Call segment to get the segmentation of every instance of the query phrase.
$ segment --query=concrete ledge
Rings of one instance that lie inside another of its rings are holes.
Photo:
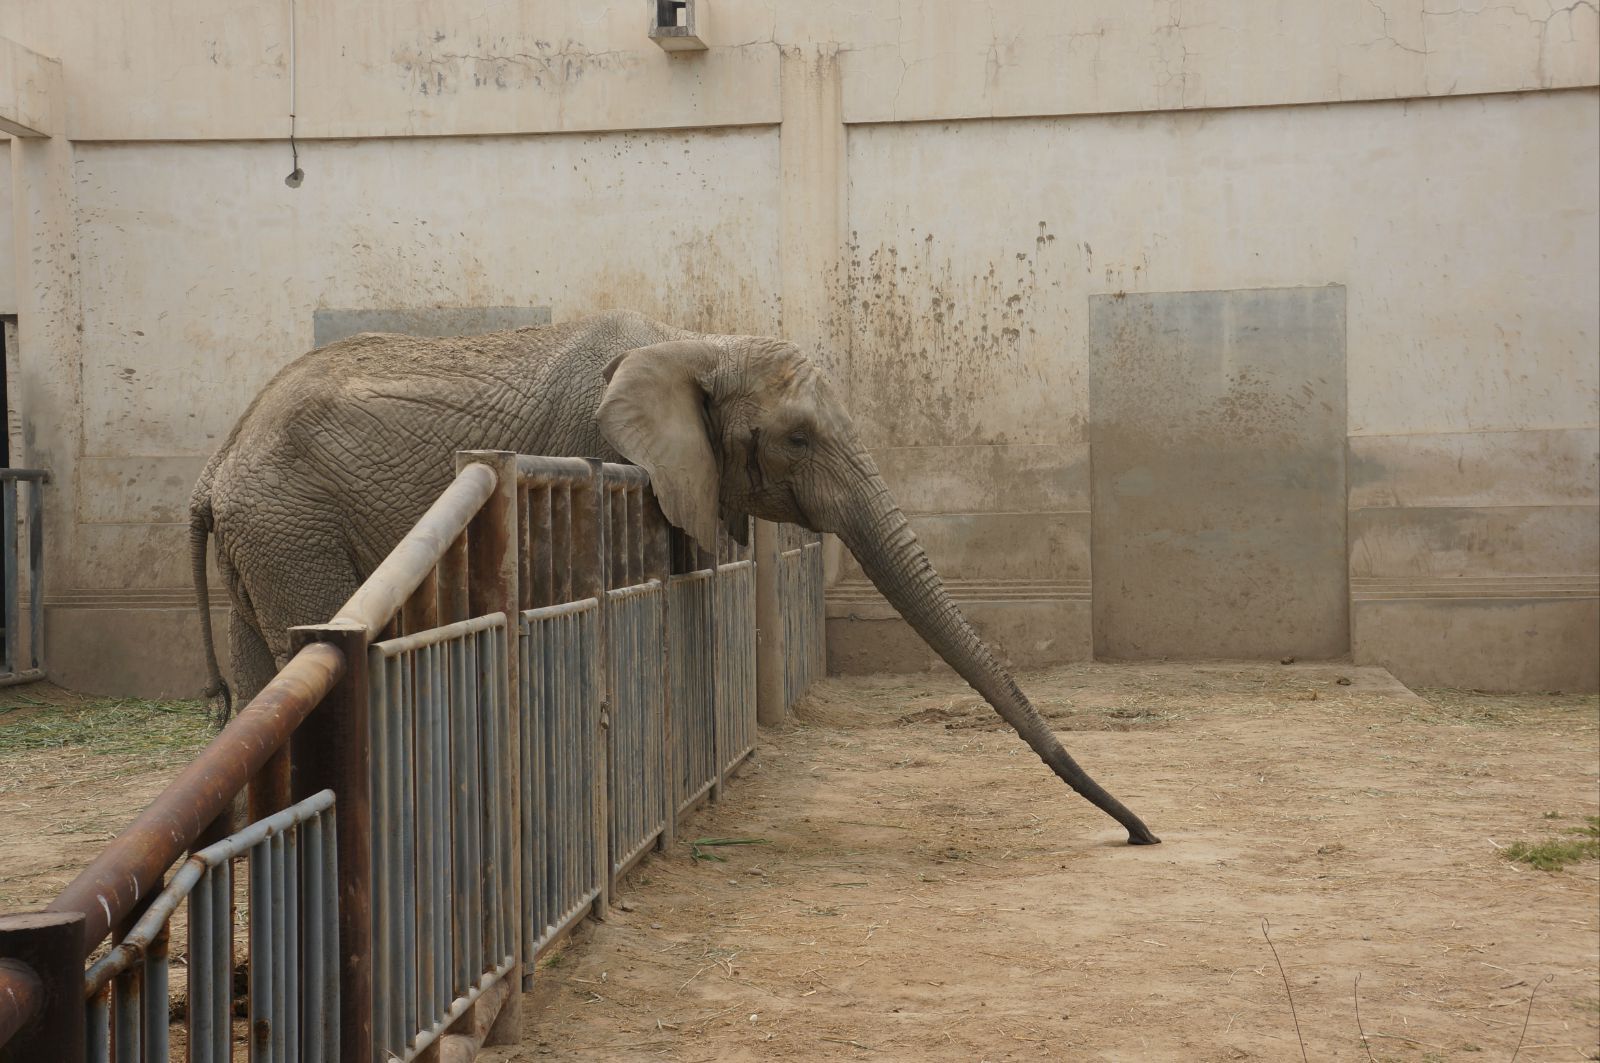
[[[59,118],[62,108],[58,98],[62,91],[62,65],[59,59],[41,55],[7,38],[0,37],[0,132],[17,137],[50,137],[60,133]]]
[[[1012,669],[1034,668],[1092,657],[1091,604],[1085,599],[961,601],[960,607],[982,636]],[[886,608],[867,607],[853,610],[843,603],[830,601],[827,622],[828,673],[832,674],[908,673],[942,669],[947,667],[906,622]]]
[[[1513,598],[1440,597],[1352,601],[1352,644],[1356,664],[1384,666],[1409,686],[1449,686],[1500,692],[1533,691],[1595,691],[1600,688],[1600,597]]]
[[[49,681],[84,693],[151,698],[196,698],[204,690],[206,678],[195,607],[139,608],[99,602],[86,608],[56,605],[45,608],[45,650]],[[213,606],[211,615],[221,665],[227,670],[227,609]]]

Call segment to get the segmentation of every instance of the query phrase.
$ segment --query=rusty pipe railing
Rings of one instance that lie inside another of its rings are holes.
[[[220,814],[289,737],[344,674],[346,663],[342,651],[331,645],[320,643],[305,646],[262,691],[85,870],[76,877],[46,909],[52,912],[82,912],[85,917],[84,947],[86,955],[133,910],[138,901],[158,885],[164,873]]]
[[[449,486],[335,615],[334,622],[349,621],[363,625],[369,637],[375,639],[432,571],[493,494],[498,482],[497,472],[486,464],[475,462],[463,467]]]
[[[44,1001],[44,987],[37,973],[28,965],[17,960],[0,960],[0,1045],[4,1045],[43,1008]]]

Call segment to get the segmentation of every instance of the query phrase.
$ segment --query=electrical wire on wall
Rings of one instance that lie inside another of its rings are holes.
[[[289,144],[291,148],[293,169],[285,179],[285,184],[291,188],[301,187],[305,175],[298,162],[298,151],[295,137],[296,131],[297,90],[296,79],[296,0],[287,0],[289,13],[288,59],[289,99]]]

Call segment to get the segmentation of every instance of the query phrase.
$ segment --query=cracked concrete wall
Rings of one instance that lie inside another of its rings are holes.
[[[1575,487],[1595,446],[1596,135],[1600,40],[1594,2],[1345,0],[1261,8],[1244,0],[782,3],[700,0],[708,52],[672,59],[645,39],[645,0],[520,4],[298,2],[294,63],[304,188],[288,190],[289,2],[172,0],[142,7],[77,0],[5,0],[0,35],[62,60],[61,139],[22,151],[0,234],[0,310],[20,313],[32,454],[54,466],[51,630],[65,659],[95,657],[102,688],[149,693],[195,687],[180,515],[194,472],[261,383],[309,342],[313,311],[325,307],[550,306],[556,320],[615,303],[709,329],[785,332],[843,379],[884,469],[959,596],[1015,661],[1040,664],[1091,654],[1086,303],[1096,293],[1342,284],[1349,290],[1349,359],[1353,622],[1358,655],[1395,642],[1396,595],[1436,595],[1433,580],[1493,579],[1495,594],[1561,593],[1560,609],[1593,611],[1592,496]],[[921,666],[928,657],[841,562],[829,605],[838,624],[873,623],[877,636],[838,638],[842,667]],[[183,646],[182,656],[140,662],[150,645]],[[1549,488],[1508,501],[1505,478]],[[1534,584],[1565,563],[1576,582]]]

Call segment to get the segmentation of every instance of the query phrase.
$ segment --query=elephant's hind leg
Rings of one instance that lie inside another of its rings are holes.
[[[278,672],[278,665],[266,642],[250,621],[235,608],[230,611],[229,638],[236,710],[241,709],[262,690]]]

